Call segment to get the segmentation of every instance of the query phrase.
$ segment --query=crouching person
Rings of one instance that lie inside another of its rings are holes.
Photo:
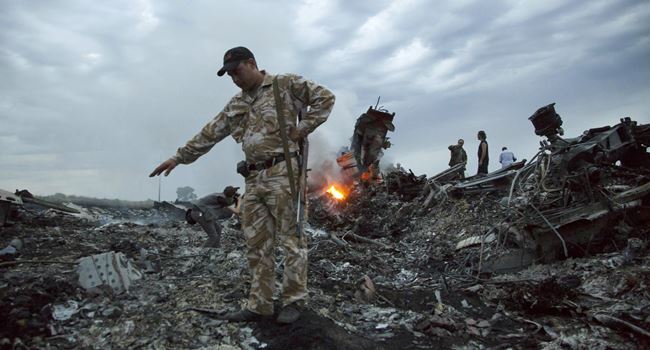
[[[219,248],[220,246],[222,227],[218,221],[230,217],[234,213],[238,213],[233,204],[237,205],[239,198],[237,191],[240,187],[227,186],[222,193],[214,193],[204,197],[193,203],[192,207],[186,211],[186,219],[189,224],[193,225],[198,223],[206,233],[208,238],[202,247],[211,248]]]

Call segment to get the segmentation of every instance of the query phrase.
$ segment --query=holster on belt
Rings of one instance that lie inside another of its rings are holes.
[[[250,175],[250,171],[248,165],[248,164],[245,160],[241,160],[243,161],[238,162],[236,171],[245,178],[246,178]]]

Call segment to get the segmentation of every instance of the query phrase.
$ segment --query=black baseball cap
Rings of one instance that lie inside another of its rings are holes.
[[[239,188],[240,187],[226,186],[223,192],[223,194],[227,197],[233,197],[236,193]]]
[[[223,67],[217,72],[218,76],[223,76],[226,72],[236,68],[239,63],[243,61],[254,57],[253,53],[245,47],[240,46],[230,49],[224,54]]]

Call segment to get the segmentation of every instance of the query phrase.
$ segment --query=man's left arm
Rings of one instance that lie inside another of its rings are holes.
[[[304,105],[310,107],[297,126],[297,131],[300,137],[304,137],[315,130],[321,124],[326,121],[333,108],[335,101],[335,96],[329,89],[310,80],[305,79],[300,76],[294,75],[289,76],[290,82],[289,87],[292,96],[303,102]]]

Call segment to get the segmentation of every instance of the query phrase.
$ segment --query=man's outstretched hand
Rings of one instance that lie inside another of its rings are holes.
[[[149,173],[149,177],[152,177],[157,176],[164,172],[164,176],[168,176],[169,174],[178,164],[175,160],[170,158],[162,163],[150,174]]]

